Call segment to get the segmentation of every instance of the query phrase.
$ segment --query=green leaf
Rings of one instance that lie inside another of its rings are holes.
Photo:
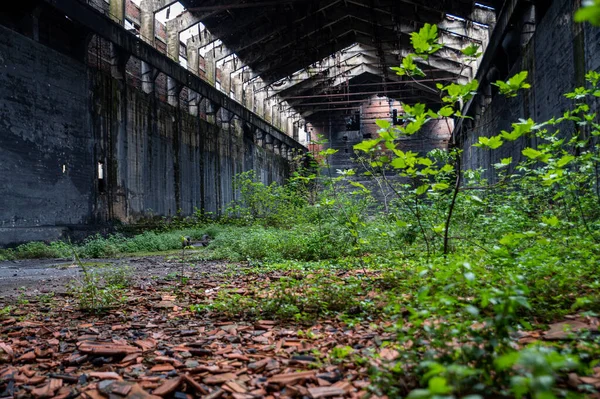
[[[416,76],[425,77],[425,73],[416,65],[415,60],[416,54],[408,54],[402,61],[402,65],[399,67],[392,67],[391,69],[396,72],[397,75],[402,76],[406,75],[409,76]]]
[[[468,83],[462,84],[452,83],[452,84],[442,87],[442,91],[446,92],[446,96],[442,98],[443,102],[454,104],[460,101],[465,102],[471,99],[477,92],[479,85],[478,81],[474,79]],[[458,110],[453,113],[457,116],[460,116],[460,112]]]
[[[528,147],[523,150],[522,149],[522,154],[529,158],[534,159],[535,159],[542,155],[542,153],[541,152],[536,150],[529,147]]]
[[[449,186],[449,184],[445,183],[437,183],[432,185],[433,190],[437,191],[441,191],[447,189]]]
[[[432,394],[437,395],[442,395],[450,393],[453,389],[447,385],[447,380],[443,377],[439,377],[434,377],[429,380],[428,385],[429,390]]]
[[[367,152],[371,151],[374,148],[379,144],[381,140],[379,139],[374,139],[370,140],[366,140],[360,143],[353,146],[354,149],[357,150]]]
[[[479,46],[473,43],[470,44],[470,45],[460,51],[467,57],[477,58],[482,55],[482,52],[479,52]]]
[[[318,153],[322,156],[327,156],[335,154],[339,151],[331,148],[327,148],[329,149],[324,150]]]
[[[450,172],[454,171],[454,167],[453,166],[449,164],[445,164],[440,170],[440,172],[446,173],[450,173]]]
[[[407,167],[407,165],[404,158],[403,157],[399,157],[394,159],[393,159],[391,163],[390,164],[393,168],[398,169],[403,169]]]
[[[439,116],[444,117],[449,117],[454,114],[454,109],[450,106],[445,106],[438,111]]]
[[[550,157],[551,156],[542,152],[529,147],[528,147],[521,151],[523,155],[530,159],[537,160],[542,162],[547,163]]]
[[[414,389],[408,394],[407,399],[426,399],[430,397],[431,395],[428,389]]]
[[[389,129],[391,125],[390,121],[378,119],[377,118],[376,123],[380,128],[385,129]]]
[[[575,156],[571,155],[564,155],[561,159],[557,161],[557,166],[560,168],[562,168],[569,164],[569,163],[575,159]]]
[[[500,89],[500,93],[509,97],[516,97],[518,90],[523,89],[528,89],[532,86],[525,81],[528,75],[528,71],[522,71],[515,75],[505,82],[499,81],[492,83]]]
[[[496,149],[502,146],[503,142],[500,136],[493,136],[491,137],[479,137],[478,139],[479,143],[478,143],[473,146],[480,147],[487,147],[491,149]]]
[[[433,165],[433,161],[431,159],[423,157],[419,157],[418,159],[417,157],[417,163],[421,165],[428,166],[429,166]]]
[[[480,204],[484,204],[484,202],[480,197],[473,195],[470,197],[472,201]]]
[[[504,370],[508,369],[512,367],[516,364],[520,357],[519,352],[515,351],[499,357],[494,360],[494,363],[497,370]]]
[[[419,55],[430,55],[438,51],[443,46],[437,43],[438,35],[438,30],[437,26],[427,23],[417,32],[411,32],[411,43],[415,51]]]
[[[560,222],[556,215],[551,216],[553,217],[542,217],[542,221],[547,225],[552,227],[556,227]]]
[[[364,191],[367,192],[369,191],[364,185],[359,182],[353,181],[349,181],[350,184],[355,187],[360,188]]]
[[[421,195],[425,193],[429,188],[429,184],[425,184],[420,186],[416,189],[416,194],[419,195]]]
[[[595,71],[589,71],[586,75],[585,77],[588,82],[592,84],[592,86],[596,87],[598,84],[600,80],[600,73],[599,73]],[[599,3],[600,5],[600,0]]]
[[[513,128],[512,132],[502,131],[501,135],[504,139],[509,141],[513,141],[519,138],[523,135],[527,133],[531,132],[535,125],[535,123],[530,117],[527,121],[523,120],[519,123],[512,124],[512,128]]]
[[[600,26],[600,0],[585,0],[582,2],[583,7],[578,10],[575,14],[574,19],[577,22],[588,22],[596,26]]]

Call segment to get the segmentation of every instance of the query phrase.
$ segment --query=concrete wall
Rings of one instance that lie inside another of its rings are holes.
[[[188,114],[186,105],[170,106],[154,94],[147,94],[138,89],[133,78],[115,79],[103,59],[94,64],[78,53],[65,51],[60,52],[0,25],[0,245],[31,240],[56,239],[71,230],[92,229],[115,222],[133,223],[147,216],[158,215],[192,214],[196,208],[218,213],[235,196],[230,182],[235,174],[253,168],[265,182],[284,181],[290,167],[285,159],[254,144],[252,134],[245,133],[244,123],[236,118],[222,118],[225,111],[218,113],[216,124]],[[98,178],[98,162],[103,165],[103,183]],[[92,49],[96,43],[93,38],[89,45]]]
[[[521,151],[524,147],[536,145],[535,140],[526,138],[513,142],[508,142],[498,150],[489,150],[472,147],[472,144],[477,143],[480,136],[492,136],[511,128],[511,123],[518,122],[519,118],[531,118],[537,122],[545,121],[555,116],[560,116],[573,102],[562,95],[583,83],[586,71],[600,69],[600,30],[587,24],[578,24],[573,22],[573,13],[579,6],[570,0],[554,0],[535,27],[535,34],[521,50],[517,61],[510,71],[509,77],[524,69],[529,71],[528,81],[533,85],[531,89],[521,92],[518,97],[509,99],[497,94],[492,97],[481,94],[477,100],[476,122],[459,139],[465,155],[463,167],[467,169],[483,168],[489,171],[502,158],[512,156],[515,163],[523,158]],[[565,135],[573,131],[574,125],[569,122],[560,127]]]

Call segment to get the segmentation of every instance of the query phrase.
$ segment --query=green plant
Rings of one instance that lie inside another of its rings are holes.
[[[125,269],[114,271],[104,275],[96,268],[85,265],[80,259],[76,252],[73,252],[74,257],[82,272],[82,276],[73,283],[70,288],[71,295],[75,298],[80,309],[91,312],[100,313],[115,307],[123,303],[126,299],[123,286],[127,284]]]

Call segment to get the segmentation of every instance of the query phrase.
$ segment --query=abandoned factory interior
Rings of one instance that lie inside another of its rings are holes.
[[[42,398],[185,398],[522,399],[600,398],[600,0],[24,0],[4,2],[0,14],[0,399]]]

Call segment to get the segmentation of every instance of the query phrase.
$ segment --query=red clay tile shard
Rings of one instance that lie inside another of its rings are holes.
[[[322,398],[336,396],[342,396],[346,393],[343,389],[334,387],[318,387],[316,388],[308,388],[308,392],[313,399],[317,399]]]
[[[268,383],[275,383],[283,385],[289,384],[293,384],[299,381],[310,379],[314,378],[316,372],[312,371],[308,371],[304,372],[300,372],[276,375],[268,379]]]
[[[174,392],[181,384],[183,380],[182,377],[178,377],[170,380],[166,380],[163,384],[153,391],[154,396],[155,395],[162,396],[166,396]]]
[[[156,340],[149,338],[151,339],[137,340],[133,343],[144,351],[148,351],[155,348],[157,343]]]
[[[62,387],[62,380],[54,379],[50,379],[49,383],[39,388],[36,388],[31,391],[31,395],[36,398],[40,399],[53,397],[56,391]]]
[[[168,363],[163,363],[165,364],[161,364],[153,366],[150,370],[152,372],[166,372],[174,370],[174,366]]]
[[[90,372],[89,375],[91,377],[100,378],[98,379],[104,380],[109,379],[120,380],[122,379],[120,375],[114,372]]]
[[[122,345],[111,343],[107,343],[87,342],[80,343],[79,350],[84,353],[90,353],[95,355],[106,356],[113,356],[128,355],[134,353],[139,353],[141,349],[128,345]]]
[[[17,359],[18,362],[27,362],[32,361],[36,359],[36,356],[34,352],[32,351],[31,351],[24,354],[18,358]]]
[[[221,384],[228,381],[233,380],[237,378],[237,375],[233,373],[223,373],[225,374],[221,374],[213,375],[208,377],[203,380],[205,384],[213,385],[217,384]]]

